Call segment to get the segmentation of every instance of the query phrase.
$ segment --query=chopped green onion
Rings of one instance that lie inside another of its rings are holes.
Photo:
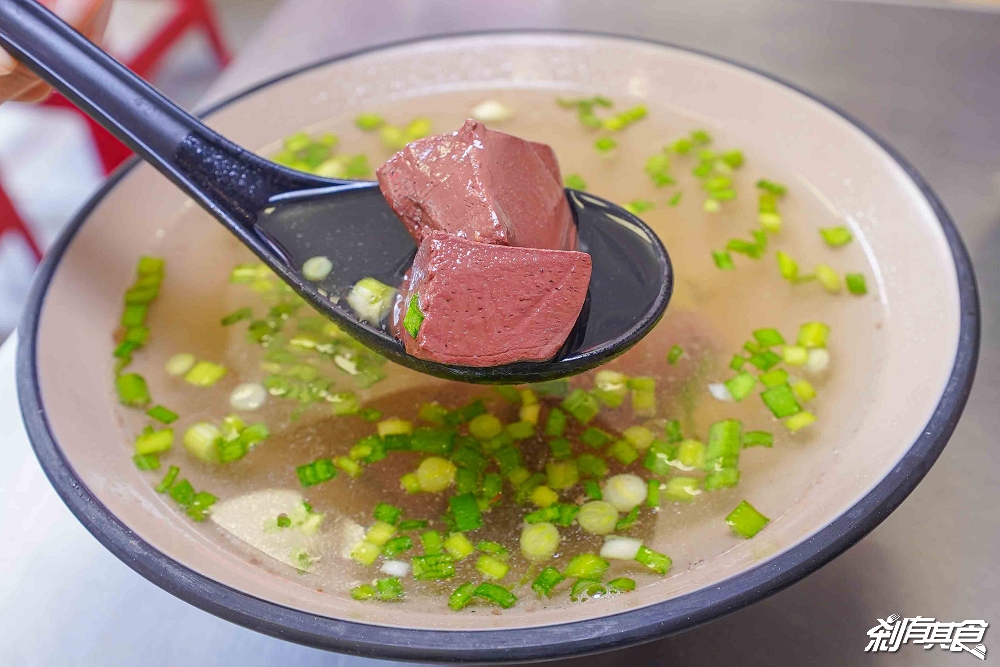
[[[541,508],[546,508],[556,503],[559,497],[557,493],[547,486],[543,485],[538,485],[532,489],[528,498],[532,503]]]
[[[677,345],[673,345],[669,351],[667,355],[667,360],[670,365],[676,365],[679,359],[684,356],[684,350]]]
[[[380,547],[384,545],[395,535],[396,529],[394,525],[380,520],[378,520],[365,532],[365,540]]]
[[[402,515],[402,510],[392,505],[384,503],[378,503],[375,507],[373,513],[375,520],[383,522],[395,526],[399,521]]]
[[[726,152],[722,154],[722,160],[730,167],[734,169],[739,168],[744,162],[744,156],[741,150],[735,149]]]
[[[425,520],[404,520],[399,524],[398,529],[401,531],[407,531],[420,529],[425,528],[429,523]]]
[[[154,489],[159,493],[164,493],[170,490],[174,483],[179,473],[179,469],[177,466],[171,465],[161,482]]]
[[[514,594],[499,585],[488,582],[485,582],[478,585],[475,589],[473,595],[495,604],[505,609],[512,607],[516,604],[517,598]]]
[[[849,292],[854,295],[863,295],[867,294],[867,289],[865,277],[862,273],[849,273],[845,275],[845,281]]]
[[[465,608],[471,602],[476,588],[475,584],[469,582],[461,585],[449,596],[448,606],[454,611],[459,611]]]
[[[647,496],[646,503],[648,508],[655,508],[659,507],[660,501],[659,499],[660,495],[660,482],[657,480],[651,479],[647,481]]]
[[[506,575],[510,568],[508,564],[488,554],[483,554],[478,557],[476,564],[476,569],[487,578],[498,580],[503,579]],[[539,526],[550,525],[552,524],[535,524],[527,528],[533,528]]]
[[[811,424],[816,421],[816,417],[810,412],[806,411],[802,411],[785,420],[785,425],[790,431],[794,432]]]
[[[610,565],[608,561],[592,553],[583,553],[574,557],[566,567],[563,572],[564,577],[571,578],[594,580],[599,580]]]
[[[355,118],[355,125],[361,130],[367,132],[379,129],[384,123],[384,119],[380,115],[372,113],[363,113]]]
[[[474,496],[470,492],[450,498],[449,503],[450,509],[455,521],[455,528],[460,532],[465,532],[479,528],[483,525],[479,508]]]
[[[413,548],[413,540],[408,536],[403,535],[390,539],[383,545],[382,554],[386,559],[394,559],[399,555]]]
[[[651,430],[642,426],[632,426],[625,429],[622,434],[625,440],[631,444],[637,451],[646,451],[655,439],[655,436]]]
[[[425,492],[433,493],[442,492],[454,483],[456,471],[456,467],[452,462],[440,457],[432,456],[424,459],[420,464],[415,472],[420,489]]]
[[[797,401],[791,388],[787,383],[772,387],[761,393],[761,398],[775,417],[780,418],[791,416],[801,411],[801,407]]]
[[[762,374],[758,377],[763,385],[767,388],[773,387],[787,382],[789,377],[788,373],[785,370],[778,368]]]
[[[740,451],[742,428],[742,421],[735,419],[727,419],[713,423],[709,429],[708,441],[706,449],[704,469],[709,472],[714,472],[729,468],[737,468]]]
[[[296,473],[302,487],[309,487],[332,479],[336,476],[337,471],[332,460],[328,458],[320,458],[310,463],[296,468]]]
[[[580,423],[586,425],[596,416],[600,409],[596,398],[582,389],[576,389],[567,396],[562,402],[560,406],[563,410],[571,415]]]
[[[853,237],[849,229],[843,226],[835,226],[837,227],[821,228],[819,231],[825,243],[832,247],[840,247],[850,242]]]
[[[670,151],[682,155],[689,153],[692,149],[693,143],[690,138],[684,137],[677,140],[668,147]]]
[[[769,350],[765,350],[763,351],[752,355],[748,361],[753,365],[763,371],[768,371],[782,360],[781,356]]]
[[[187,479],[181,479],[173,484],[168,491],[168,495],[183,508],[189,507],[194,500],[195,492],[193,487]]]
[[[399,579],[395,577],[390,577],[377,580],[376,585],[378,600],[385,602],[399,600],[405,598],[405,592]]]
[[[593,427],[589,427],[582,432],[579,439],[585,444],[594,448],[600,448],[612,441],[612,436],[603,430]]]
[[[686,502],[692,501],[695,497],[700,494],[699,485],[699,479],[692,477],[672,477],[666,482],[661,490],[662,496],[671,501]]]
[[[150,471],[159,469],[160,465],[159,457],[155,454],[147,454],[145,455],[137,454],[133,456],[133,461],[137,468],[138,469],[144,471]]]
[[[770,519],[763,515],[744,499],[725,519],[726,523],[730,526],[734,533],[748,539],[753,537],[769,523]]]
[[[647,113],[647,108],[643,105],[637,105],[608,118],[601,123],[604,129],[611,131],[619,131],[640,120],[646,117]]]
[[[560,490],[569,488],[573,486],[578,482],[579,478],[577,462],[570,460],[571,461],[551,462],[546,464],[547,485],[554,490]]]
[[[762,431],[745,431],[743,435],[742,445],[744,448],[757,446],[761,446],[770,448],[773,444],[773,436],[770,432]]]
[[[595,386],[592,395],[607,406],[613,408],[617,408],[623,403],[624,399],[628,392],[628,377],[619,372],[603,369],[595,373]]]
[[[707,474],[704,479],[704,487],[706,491],[712,491],[732,487],[738,484],[740,476],[739,470],[732,468],[727,468],[719,471]]]
[[[738,402],[750,394],[756,385],[757,379],[749,373],[745,372],[741,372],[724,383],[727,389],[734,400]]]
[[[609,593],[619,594],[634,591],[636,587],[636,583],[633,579],[625,577],[618,577],[607,582],[606,587]]]
[[[549,411],[544,428],[545,435],[558,438],[562,436],[566,425],[566,417],[564,412],[558,408],[553,408]]]
[[[703,204],[703,211],[710,213],[716,213],[721,210],[721,206],[719,200],[712,198],[707,198]]]
[[[369,600],[375,597],[377,593],[375,587],[369,584],[363,584],[351,589],[350,592],[351,596],[354,600],[361,601]]]
[[[594,144],[595,150],[600,153],[607,153],[613,150],[617,147],[617,143],[613,138],[606,136],[602,136],[597,139]]]
[[[703,468],[705,464],[706,449],[704,444],[697,440],[688,439],[680,442],[677,446],[677,461],[682,469],[690,470]]]
[[[811,383],[805,380],[795,380],[790,386],[797,399],[802,403],[806,403],[816,397],[817,393],[815,389]]]
[[[388,313],[391,309],[396,293],[395,289],[369,276],[358,281],[352,288],[346,299],[359,318],[372,324],[378,324]]]
[[[657,404],[656,395],[654,391],[633,389],[631,393],[631,402],[633,413],[638,416],[655,416]]]
[[[785,345],[782,350],[782,360],[786,363],[792,365],[803,365],[807,362],[809,350],[801,346],[791,346]]]
[[[815,267],[814,272],[817,278],[826,291],[832,294],[840,293],[841,288],[841,283],[840,278],[836,271],[831,267],[825,264],[820,264]]]
[[[616,522],[615,531],[620,532],[625,531],[632,527],[637,520],[639,511],[639,506],[637,505],[630,510],[627,514],[623,516]]]
[[[674,443],[670,443],[662,441],[654,441],[646,453],[644,460],[644,467],[657,474],[666,475],[671,471],[671,461],[676,454],[677,445]]]
[[[177,414],[162,405],[157,405],[147,410],[146,414],[152,418],[164,424],[170,424],[178,418]]]
[[[579,525],[584,531],[597,535],[605,535],[614,531],[618,518],[618,511],[611,503],[601,500],[594,500],[584,504],[576,515],[576,519]]]
[[[440,532],[433,530],[422,533],[420,537],[425,555],[436,555],[442,553],[443,546],[443,542]]]
[[[674,419],[672,420],[668,420],[665,425],[665,432],[668,442],[672,443],[682,441],[683,437],[679,420]]]
[[[552,567],[545,567],[534,580],[531,587],[539,596],[551,597],[554,587],[566,579],[559,571]]]
[[[798,336],[798,345],[809,349],[816,348],[825,348],[827,344],[827,340],[829,333],[829,326],[823,323],[817,322],[812,322],[801,325]]]
[[[184,378],[186,382],[193,385],[203,387],[208,387],[213,385],[226,375],[227,369],[221,365],[206,361],[199,361],[185,374]]]
[[[186,510],[187,515],[196,522],[202,522],[207,518],[211,507],[218,499],[212,494],[204,491],[200,491],[195,494]]]
[[[735,268],[730,253],[723,251],[712,251],[713,260],[717,268],[721,270],[734,270]]]
[[[448,413],[444,422],[450,426],[457,426],[468,422],[477,416],[486,413],[486,409],[482,400],[478,399]]]
[[[582,454],[577,459],[577,465],[578,471],[582,474],[597,478],[604,477],[608,471],[607,465],[603,459],[591,454]]]
[[[416,556],[411,559],[413,577],[418,580],[439,580],[453,577],[455,574],[455,563],[451,556],[441,553],[420,556]]]
[[[784,279],[792,283],[798,282],[799,278],[799,264],[788,255],[782,251],[777,251],[776,255],[780,273]]]
[[[634,474],[616,474],[605,482],[602,488],[603,498],[612,505],[616,510],[626,512],[645,501],[647,490],[646,481]]]
[[[577,190],[587,190],[587,184],[582,177],[578,174],[573,173],[566,176],[564,180],[564,183],[566,187]]]
[[[728,240],[726,247],[728,251],[736,252],[747,256],[753,259],[758,259],[762,256],[765,249],[758,244],[746,241],[742,239],[735,238]]]
[[[173,444],[174,434],[173,429],[169,428],[158,430],[149,430],[145,431],[138,436],[135,441],[135,454],[140,455],[146,455],[163,453],[169,450]]]
[[[777,197],[781,197],[785,195],[787,189],[785,185],[779,183],[762,179],[756,182],[756,187]]]
[[[771,328],[764,329],[759,329],[752,332],[755,339],[760,346],[767,348],[785,344],[785,340],[778,330]]]
[[[691,132],[690,139],[694,144],[704,146],[709,144],[713,141],[711,136],[705,129],[698,129]]]
[[[443,541],[443,548],[455,561],[459,561],[471,555],[476,550],[471,541],[463,533],[452,533]]]
[[[587,479],[582,482],[585,495],[592,500],[603,500],[603,495],[600,486],[594,479]]]
[[[561,438],[550,440],[549,444],[550,450],[553,458],[557,460],[564,460],[572,457],[572,451],[571,446],[568,440]]]
[[[729,364],[730,369],[737,372],[741,371],[746,361],[746,359],[738,354],[735,354],[732,358]]]
[[[592,598],[598,598],[606,594],[607,590],[600,582],[588,579],[578,579],[573,585],[570,594],[570,599],[574,602],[583,601]]]
[[[360,405],[356,395],[352,392],[339,392],[331,395],[328,400],[331,402],[331,409],[333,414],[338,416],[357,415],[360,410]]]
[[[408,332],[411,337],[416,338],[420,328],[425,318],[425,316],[419,305],[419,293],[414,293],[408,297],[407,308],[403,322],[404,329]]]
[[[145,380],[141,375],[134,373],[119,375],[116,379],[116,385],[119,401],[121,404],[132,407],[145,407],[151,400],[150,394]]]
[[[505,426],[505,433],[513,440],[523,440],[534,436],[535,434],[534,424],[527,422],[515,422]]]
[[[676,206],[680,203],[683,194],[680,190],[673,195],[671,197],[668,201],[668,206],[672,207]]]
[[[635,215],[639,215],[654,208],[654,203],[648,200],[637,199],[627,203],[622,207],[626,210]]]
[[[527,525],[522,530],[520,538],[520,547],[522,555],[531,562],[540,562],[551,559],[558,549],[560,541],[559,531],[552,523],[540,522]],[[477,562],[477,570],[480,567]]]
[[[194,456],[205,462],[215,462],[219,460],[219,447],[223,440],[223,432],[213,424],[206,422],[200,422],[189,427],[183,435],[182,442],[185,448]]]
[[[326,278],[331,272],[333,268],[332,260],[325,256],[314,256],[305,261],[302,267],[302,274],[305,279],[314,282],[319,282]]]
[[[626,440],[618,440],[607,449],[607,455],[617,460],[624,465],[629,465],[639,458],[639,454],[633,446]]]
[[[672,563],[670,558],[664,554],[655,551],[645,546],[641,546],[635,558],[635,560],[654,572],[661,575],[665,575],[668,571]]]

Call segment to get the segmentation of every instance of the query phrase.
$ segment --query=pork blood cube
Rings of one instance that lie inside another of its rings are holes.
[[[591,273],[591,257],[584,252],[502,246],[474,242],[458,236],[436,231],[424,235],[394,315],[394,324],[409,355],[446,364],[485,367],[524,361],[546,361],[556,354],[571,332],[585,301]]]
[[[565,250],[576,248],[576,227],[564,192],[558,163],[551,147],[488,129],[478,121],[468,120],[458,131],[413,141],[376,171],[382,193],[419,245],[429,231],[445,231],[473,241],[502,245]]]

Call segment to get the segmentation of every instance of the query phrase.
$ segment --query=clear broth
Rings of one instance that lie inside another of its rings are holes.
[[[656,206],[640,216],[661,236],[672,258],[677,284],[664,320],[639,345],[606,367],[633,375],[650,375],[657,378],[658,428],[666,418],[680,418],[686,436],[704,440],[711,422],[730,417],[742,419],[745,429],[773,431],[774,447],[743,450],[740,467],[743,480],[756,479],[753,503],[774,520],[822,474],[822,469],[804,467],[796,456],[801,449],[820,446],[825,422],[844,434],[861,418],[869,390],[865,378],[877,373],[884,337],[878,335],[883,311],[862,242],[834,250],[824,246],[817,229],[845,223],[811,185],[751,154],[733,177],[739,196],[714,214],[702,211],[704,194],[691,172],[695,157],[672,157],[672,172],[679,185],[656,189],[643,171],[644,161],[655,151],[702,125],[672,111],[651,107],[648,118],[614,135],[619,148],[606,156],[592,149],[596,133],[580,125],[573,112],[558,108],[550,92],[526,90],[451,93],[408,99],[375,111],[397,125],[422,115],[432,119],[436,133],[457,129],[475,104],[487,98],[499,100],[516,111],[516,117],[493,128],[553,146],[564,174],[580,174],[594,193],[620,203],[645,198]],[[219,249],[211,264],[184,260],[184,239],[167,234],[163,237],[164,254],[181,259],[170,263],[161,295],[150,311],[151,340],[132,366],[149,380],[153,395],[183,417],[173,424],[179,440],[163,465],[176,464],[197,489],[208,490],[223,500],[266,488],[299,489],[316,511],[326,512],[320,557],[309,573],[301,573],[236,540],[210,522],[197,526],[219,545],[289,581],[347,599],[351,587],[381,576],[345,557],[362,527],[371,525],[374,504],[387,501],[403,508],[407,518],[436,519],[446,507],[446,494],[407,494],[397,487],[400,475],[415,468],[422,455],[399,452],[369,467],[358,480],[346,477],[301,490],[294,468],[322,456],[342,456],[359,439],[374,432],[374,424],[356,418],[331,416],[325,403],[313,405],[291,420],[297,402],[271,398],[260,412],[244,415],[248,422],[265,420],[273,435],[241,461],[221,466],[202,464],[184,451],[178,436],[195,421],[218,421],[231,411],[228,396],[235,384],[261,380],[259,347],[245,340],[245,322],[225,329],[218,324],[220,317],[255,300],[249,290],[225,283],[232,264],[253,260],[234,240]],[[810,406],[820,420],[797,434],[789,434],[755,395],[737,404],[712,399],[706,385],[731,378],[728,362],[756,328],[775,327],[791,342],[803,321],[831,323],[831,369],[814,384],[820,394]],[[673,575],[736,546],[722,518],[747,495],[743,486],[703,494],[690,504],[664,503],[655,513],[644,509],[631,533],[673,558]],[[388,378],[364,390],[330,364],[336,391],[355,391],[364,404],[390,415],[415,420],[419,405],[432,399],[454,408],[480,396],[504,422],[516,420],[516,409],[487,388],[441,381],[387,364]],[[758,225],[755,181],[761,177],[784,182],[790,189],[779,205],[785,224],[761,261],[734,254],[736,271],[719,271],[710,256],[732,237],[747,238]],[[871,291],[867,297],[826,294],[816,282],[794,286],[781,279],[772,253],[775,246],[791,254],[805,270],[823,261],[839,270],[866,273]],[[516,549],[523,510],[508,502],[492,513],[474,539],[496,539],[512,550],[512,570],[504,583],[519,582],[528,568]],[[191,387],[162,373],[165,359],[180,351],[225,364],[229,374],[211,390]],[[363,133],[345,116],[304,130],[337,133],[342,153],[366,152],[373,167],[389,157],[375,133]],[[406,580],[406,603],[446,610],[447,594],[460,582],[477,579],[470,558],[460,564],[456,578],[443,583]],[[600,549],[600,540],[575,528],[561,531],[565,542],[552,565],[561,569],[576,552]],[[651,420],[633,418],[627,401],[621,409],[602,409],[598,424],[614,431]],[[521,600],[508,614],[569,603],[565,594],[540,602],[526,585],[516,590]],[[606,577],[629,576],[645,587],[661,579],[634,563],[614,562]],[[521,443],[527,461],[543,459],[548,450],[544,438]],[[717,151],[741,146],[722,128],[709,127]],[[136,435],[147,420],[122,409],[124,424]],[[676,343],[687,353],[675,366],[666,363],[666,353]],[[571,379],[572,386],[592,387],[593,372]],[[182,221],[207,215],[190,206],[178,214]],[[677,207],[666,203],[677,190],[684,192]],[[618,99],[616,110],[637,102]],[[761,540],[761,558],[770,547]]]

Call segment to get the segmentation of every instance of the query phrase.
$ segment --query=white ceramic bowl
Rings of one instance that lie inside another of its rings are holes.
[[[972,382],[978,347],[978,305],[971,265],[953,224],[925,182],[897,153],[855,121],[808,94],[745,67],[682,49],[619,37],[564,33],[504,33],[447,37],[388,46],[321,63],[252,89],[209,112],[210,125],[249,148],[262,148],[295,131],[399,99],[439,91],[530,87],[568,94],[574,91],[643,98],[650,107],[677,110],[739,138],[747,154],[761,154],[823,195],[830,206],[852,224],[876,272],[873,286],[884,306],[885,357],[870,378],[870,399],[850,424],[824,430],[837,456],[803,454],[802,468],[816,479],[766,531],[766,538],[740,544],[629,596],[529,615],[447,615],[384,605],[362,605],[288,582],[221,547],[168,505],[129,460],[130,439],[116,415],[112,385],[111,331],[116,327],[122,290],[140,253],[162,254],[190,270],[171,273],[171,292],[194,298],[222,287],[233,243],[222,228],[179,215],[186,198],[148,166],[133,164],[116,174],[75,219],[43,262],[20,331],[18,382],[24,418],[39,459],[60,495],[87,528],[118,557],[154,583],[202,608],[243,625],[289,640],[337,650],[399,659],[464,660],[536,659],[623,646],[689,627],[756,601],[810,573],[856,542],[889,514],[915,486],[939,455],[962,410]]]

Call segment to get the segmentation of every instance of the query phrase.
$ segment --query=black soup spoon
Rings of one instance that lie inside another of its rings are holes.
[[[385,201],[376,183],[321,178],[272,163],[225,139],[192,117],[34,0],[0,0],[0,44],[161,172],[222,223],[314,308],[338,324],[345,332],[393,362],[434,376],[475,383],[514,383],[537,382],[572,375],[600,365],[627,350],[651,330],[666,309],[672,290],[673,274],[668,254],[656,235],[641,220],[616,204],[590,194],[569,189],[565,190],[578,227],[579,249],[592,255],[592,276],[586,303],[568,340],[554,359],[544,362],[524,362],[492,367],[467,367],[442,364],[411,357],[383,322],[372,324],[359,318],[343,298],[357,281],[368,276],[395,287],[401,283],[416,251],[415,243]],[[301,274],[304,261],[322,255],[332,261],[333,269],[322,281],[311,282]]]

